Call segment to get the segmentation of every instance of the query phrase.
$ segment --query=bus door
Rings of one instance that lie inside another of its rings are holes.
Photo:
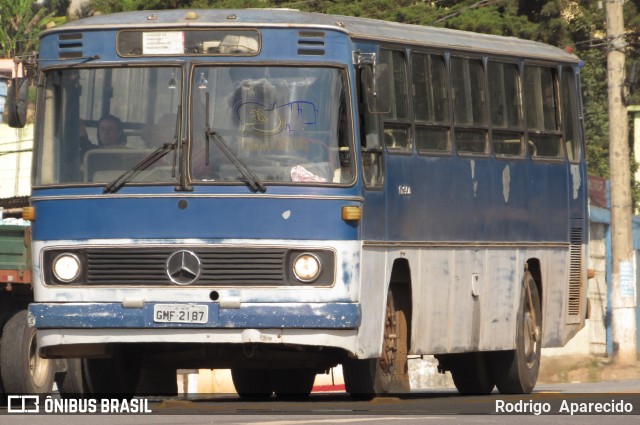
[[[386,218],[385,207],[386,203],[384,187],[385,179],[385,163],[380,113],[388,112],[388,76],[385,68],[379,64],[375,66],[375,54],[360,54],[359,58],[360,64],[359,74],[360,84],[358,108],[362,165],[362,174],[365,189],[362,226],[362,240],[384,240],[386,236]]]

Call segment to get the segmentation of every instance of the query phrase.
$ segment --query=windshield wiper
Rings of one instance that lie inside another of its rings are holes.
[[[176,149],[176,142],[172,143],[166,143],[162,145],[129,170],[123,173],[104,188],[103,193],[115,193],[134,177],[142,171],[146,169],[163,157],[172,150]]]
[[[205,106],[206,122],[205,129],[206,141],[205,164],[209,166],[209,141],[213,141],[221,151],[242,174],[253,191],[266,192],[266,187],[255,174],[250,169],[229,147],[221,135],[214,130],[212,130],[209,124],[209,93],[205,93]]]
[[[132,168],[119,176],[104,188],[103,193],[116,193],[123,185],[129,181],[139,173],[147,168],[165,156],[169,151],[174,150],[171,176],[175,178],[175,174],[178,140],[180,133],[180,122],[182,110],[182,106],[178,105],[176,116],[176,121],[174,131],[174,135],[172,143],[165,143],[159,147]]]

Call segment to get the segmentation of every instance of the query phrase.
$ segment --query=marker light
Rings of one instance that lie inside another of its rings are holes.
[[[295,260],[293,266],[293,271],[296,278],[301,281],[307,283],[314,281],[320,275],[321,267],[320,260],[314,255],[309,253],[305,253],[298,256]]]
[[[64,282],[70,282],[74,280],[79,276],[80,272],[80,262],[77,256],[70,254],[66,253],[58,256],[53,262],[53,271],[55,276],[59,281]]]
[[[35,208],[33,207],[23,207],[22,212],[22,219],[27,220],[31,221],[35,220]]]
[[[345,221],[358,221],[362,219],[362,208],[358,206],[343,206],[342,209],[342,219]]]

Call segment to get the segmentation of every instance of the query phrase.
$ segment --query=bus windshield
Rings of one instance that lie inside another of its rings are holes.
[[[235,160],[239,159],[261,181],[266,183],[301,184],[350,183],[353,179],[349,116],[347,108],[346,75],[337,68],[257,66],[198,66],[193,69],[191,126],[193,147],[191,154],[191,176],[196,182],[245,181],[246,177]],[[207,127],[212,137],[206,135]]]
[[[36,185],[109,185],[128,172],[125,184],[176,184],[180,172],[188,172],[194,184],[223,184],[247,182],[245,168],[259,181],[270,184],[348,184],[354,180],[350,116],[348,111],[346,73],[337,68],[245,66],[192,66],[190,82],[183,81],[183,68],[179,66],[132,66],[120,68],[55,69],[45,73],[44,91],[39,108],[41,123],[37,152]],[[180,167],[178,142],[184,136],[189,142],[189,168]],[[188,126],[181,125],[179,114],[184,109],[182,88],[188,83],[191,88],[186,114]],[[137,166],[162,145],[171,147],[166,154],[142,167]]]

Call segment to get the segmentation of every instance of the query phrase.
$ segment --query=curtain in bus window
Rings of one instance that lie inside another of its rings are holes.
[[[525,66],[524,77],[524,106],[528,135],[528,142],[529,152],[532,157],[561,158],[563,154],[558,123],[557,108],[556,73],[553,68],[536,66]]]
[[[384,114],[383,119],[385,123],[384,128],[384,137],[386,146],[391,149],[400,150],[411,150],[410,124],[408,120],[407,89],[407,82],[405,64],[406,63],[404,53],[400,51],[382,49],[381,53],[381,61],[389,66],[391,81],[390,87],[391,105],[391,109],[388,114]]]
[[[449,137],[449,106],[447,92],[448,85],[444,59],[440,54],[412,54],[413,95],[416,130],[416,144],[419,152],[446,152],[450,150]]]
[[[454,110],[455,137],[457,151],[463,153],[485,153],[487,149],[487,133],[484,114],[485,104],[484,81],[484,68],[480,59],[475,59],[452,57],[451,62],[451,79]]]
[[[520,116],[519,75],[517,64],[502,63],[490,61],[488,67],[488,78],[490,98],[490,118],[493,129],[492,138],[494,151],[496,155],[518,156],[522,154],[522,146],[523,134]]]
[[[562,120],[564,132],[564,137],[567,154],[570,160],[575,161],[580,161],[582,154],[582,145],[580,135],[578,128],[578,107],[576,81],[573,69],[569,67],[563,67],[562,74],[562,90],[561,94],[562,102]]]

